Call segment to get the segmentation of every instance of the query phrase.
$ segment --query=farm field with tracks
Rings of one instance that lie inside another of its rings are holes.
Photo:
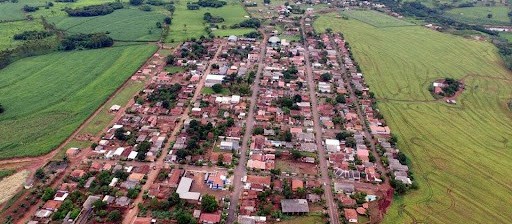
[[[419,189],[395,200],[385,217],[385,223],[484,223],[490,220],[497,223],[512,223],[512,217],[505,215],[512,213],[512,207],[507,204],[512,198],[510,177],[512,173],[510,169],[512,157],[512,143],[508,140],[512,134],[512,112],[507,108],[507,104],[512,97],[512,74],[505,69],[495,47],[489,43],[476,41],[429,30],[418,26],[392,27],[383,30],[354,19],[346,20],[335,18],[334,14],[321,15],[314,25],[317,31],[322,32],[327,28],[332,28],[334,32],[342,32],[349,43],[371,89],[375,94],[379,102],[378,106],[383,112],[392,131],[398,135],[400,149],[408,155],[412,162],[412,170],[419,185]],[[427,90],[432,81],[445,77],[451,77],[464,80],[466,89],[457,100],[457,105],[449,105],[442,101],[435,101]]]
[[[144,45],[116,47],[106,49],[65,52],[60,52],[47,55],[27,58],[17,61],[0,71],[0,100],[6,109],[5,113],[0,117],[0,158],[35,156],[47,153],[57,146],[66,138],[113,92],[138,69],[141,64],[156,50],[156,46]]]

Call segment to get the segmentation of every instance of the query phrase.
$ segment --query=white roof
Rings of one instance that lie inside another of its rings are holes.
[[[241,97],[238,95],[233,95],[231,99],[231,102],[234,103],[238,103],[240,101]]]
[[[335,145],[339,146],[340,145],[340,141],[336,139],[326,139],[325,141],[326,145]]]
[[[182,177],[178,186],[176,192],[177,193],[181,195],[183,193],[189,192],[189,190],[191,187],[191,186],[193,179],[186,177]]]
[[[112,129],[118,129],[123,127],[123,125],[116,125],[118,124],[114,125],[113,124]]]
[[[111,110],[118,110],[122,107],[119,105],[112,105],[110,109]]]
[[[120,147],[116,149],[114,153],[114,155],[119,156],[124,152],[125,148],[124,147]]]
[[[128,154],[128,159],[135,159],[138,153],[137,151],[131,151],[129,155]]]
[[[176,193],[178,193],[181,199],[192,200],[199,200],[200,197],[200,193],[198,192],[189,192],[193,179],[186,177],[182,177],[176,191]]]
[[[226,146],[229,147],[233,146],[233,142],[225,141],[221,141],[220,145],[222,146]]]
[[[207,74],[206,80],[217,80],[221,81],[225,79],[223,78],[226,76],[222,75],[217,75],[209,74],[208,76]]]
[[[109,185],[111,187],[115,186],[119,179],[114,177]]]
[[[181,194],[180,193],[180,197],[181,199],[190,200],[199,200],[200,196],[200,193],[198,192],[186,192]]]

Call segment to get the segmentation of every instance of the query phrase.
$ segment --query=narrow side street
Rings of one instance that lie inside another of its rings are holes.
[[[241,179],[246,173],[247,150],[249,142],[252,135],[254,124],[254,115],[255,107],[260,87],[259,88],[259,84],[264,66],[265,66],[264,61],[267,43],[268,38],[263,30],[260,30],[264,37],[262,41],[260,55],[258,63],[258,67],[254,83],[252,85],[252,92],[247,120],[246,121],[245,133],[244,134],[240,151],[240,156],[239,163],[234,172],[233,189],[232,196],[230,200],[230,204],[228,212],[227,224],[233,224],[236,220],[236,211],[238,207],[238,203],[242,189],[242,183]]]

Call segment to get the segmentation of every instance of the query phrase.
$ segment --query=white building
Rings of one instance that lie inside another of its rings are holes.
[[[225,77],[224,75],[214,75],[210,74],[206,76],[205,84],[203,84],[207,87],[211,87],[216,84],[222,84],[223,81]]]

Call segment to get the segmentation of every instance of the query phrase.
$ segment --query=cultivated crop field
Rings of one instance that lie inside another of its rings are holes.
[[[482,6],[474,7],[457,8],[447,11],[447,15],[455,20],[463,22],[473,24],[488,25],[510,25],[510,19],[508,16],[509,9],[505,6],[486,7]],[[492,14],[492,18],[488,18],[488,14]]]
[[[255,30],[253,29],[244,28],[236,29],[229,29],[230,26],[246,20],[248,15],[238,1],[228,0],[226,5],[220,8],[206,8],[202,7],[198,10],[188,10],[186,6],[187,1],[177,1],[175,4],[176,8],[172,18],[173,19],[166,42],[180,42],[192,38],[198,38],[202,35],[207,36],[205,29],[207,25],[203,19],[204,13],[208,12],[215,16],[219,16],[225,19],[223,23],[218,23],[219,29],[212,32],[217,36],[242,35]],[[222,25],[226,25],[227,29],[221,29]]]
[[[406,26],[415,25],[411,23],[394,17],[392,17],[376,11],[370,10],[345,10],[341,14],[349,18],[361,21],[361,22],[366,23],[375,27],[383,28],[384,27],[391,27]]]
[[[158,41],[161,35],[162,29],[156,27],[156,22],[163,22],[165,15],[159,12],[152,11],[146,12],[136,8],[130,8],[117,10],[110,14],[102,16],[88,17],[72,17],[64,16],[54,17],[48,20],[56,24],[57,28],[62,29],[70,33],[89,33],[108,32],[111,37],[116,40],[131,41]]]
[[[512,144],[509,140],[512,133],[512,113],[505,104],[512,98],[512,74],[504,68],[495,48],[489,43],[470,40],[414,26],[379,29],[354,19],[345,20],[336,18],[331,14],[322,16],[313,24],[318,31],[323,31],[327,28],[342,32],[348,40],[371,88],[379,100],[379,106],[392,130],[399,138],[399,148],[409,156],[412,162],[412,169],[420,188],[394,201],[385,218],[385,223],[488,223],[490,219],[495,223],[512,223],[512,208],[509,204],[512,199],[512,184],[510,177],[512,173]],[[440,101],[434,101],[428,91],[428,87],[433,80],[442,77],[451,77],[464,80],[467,89],[457,100],[457,105],[449,105]]]
[[[31,156],[35,156],[47,153],[57,146],[66,138],[119,86],[138,69],[141,64],[156,51],[156,46],[144,45],[133,45],[135,46],[116,47],[103,49],[56,53],[23,59],[12,64],[0,71],[0,101],[6,110],[0,117],[0,158]]]

